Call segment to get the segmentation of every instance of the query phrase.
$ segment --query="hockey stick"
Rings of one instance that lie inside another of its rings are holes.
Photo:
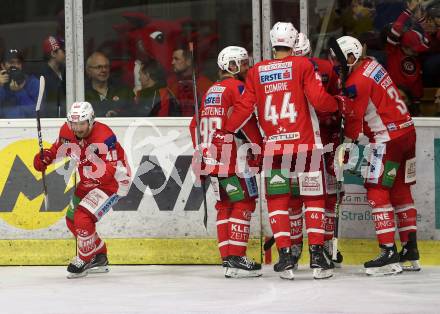
[[[199,112],[198,96],[197,91],[195,67],[194,49],[193,42],[189,42],[189,49],[191,58],[192,68],[192,80],[193,86],[194,102],[196,122],[197,140],[197,146],[199,150],[199,155],[202,159],[201,142],[200,119]],[[201,182],[203,198],[204,212],[204,217],[203,221],[205,229],[207,230],[207,210],[206,191],[205,182]]]
[[[37,128],[39,145],[40,149],[40,158],[42,161],[44,157],[43,148],[43,143],[41,131],[40,114],[40,109],[43,96],[45,87],[45,80],[43,76],[40,76],[39,87],[39,92],[37,100],[36,109]],[[45,177],[45,170],[43,170],[42,173],[42,180],[44,196],[45,210],[47,211],[49,207],[49,202],[46,182]]]
[[[340,162],[338,158],[339,166],[339,173],[337,174],[336,196],[335,213],[334,232],[332,246],[332,259],[335,260],[337,259],[337,254],[339,234],[339,229],[340,207],[342,200],[342,193],[343,171],[343,156]],[[338,43],[337,42],[336,38],[332,37],[329,40],[329,46],[330,50],[333,55],[338,61],[340,65],[340,70],[339,74],[341,82],[342,94],[344,95],[346,91],[346,81],[348,73],[348,68],[347,61]],[[340,143],[343,143],[344,135],[344,120],[342,117],[341,122],[341,126],[339,136]]]
[[[275,243],[275,239],[273,235],[272,236],[272,237],[266,241],[264,243],[263,247],[264,251],[266,251],[270,250],[274,243]]]

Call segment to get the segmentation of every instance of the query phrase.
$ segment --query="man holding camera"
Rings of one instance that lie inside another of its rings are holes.
[[[0,118],[31,118],[35,116],[35,106],[39,90],[39,81],[33,76],[27,75],[22,72],[23,61],[23,57],[20,51],[16,49],[8,49],[5,53],[1,63],[0,78]]]

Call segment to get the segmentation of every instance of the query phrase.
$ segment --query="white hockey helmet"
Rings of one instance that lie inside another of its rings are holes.
[[[353,64],[346,64],[350,67],[352,66],[361,58],[363,50],[363,47],[359,40],[353,37],[349,36],[343,36],[339,38],[338,37],[337,42],[338,44],[347,61],[348,61],[348,56],[352,53],[356,60]]]
[[[298,31],[295,28],[292,23],[288,22],[277,22],[272,28],[270,32],[270,38],[272,47],[281,46],[287,47],[293,49],[298,35]]]
[[[85,102],[74,102],[71,107],[69,113],[68,111],[67,118],[68,122],[75,122],[88,121],[90,126],[92,126],[94,122],[95,114],[94,116],[94,111],[92,105],[88,102],[83,101]]]
[[[217,63],[220,69],[228,72],[234,75],[240,72],[240,67],[241,61],[245,60],[249,60],[248,52],[245,48],[237,46],[227,46],[219,53]],[[238,69],[237,71],[233,72],[229,69],[230,62],[234,62]]]
[[[306,35],[303,33],[299,33],[293,50],[293,55],[298,56],[305,56],[309,54],[311,50],[310,42]]]

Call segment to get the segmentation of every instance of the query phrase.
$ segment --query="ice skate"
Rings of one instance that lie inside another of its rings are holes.
[[[87,276],[91,265],[91,261],[87,262],[83,260],[79,257],[75,256],[70,263],[67,268],[68,275],[67,276],[68,279],[72,279],[79,278]]]
[[[333,276],[333,271],[334,265],[330,258],[328,258],[324,252],[324,249],[322,245],[309,245],[310,259],[310,266],[313,270],[313,277],[316,279],[324,279],[329,278]]]
[[[399,259],[401,267],[405,271],[420,271],[421,269],[419,261],[419,254],[417,246],[416,233],[412,231],[409,235],[409,239],[407,243],[402,248],[399,254]]]
[[[365,263],[364,265],[365,271],[367,275],[375,276],[390,275],[400,274],[403,270],[399,263],[399,254],[397,253],[397,249],[395,245],[392,247],[388,247],[384,245],[380,245],[381,250],[381,254],[374,259]]]
[[[295,269],[295,265],[297,261],[293,255],[292,250],[289,246],[288,248],[282,248],[278,250],[279,256],[279,261],[274,266],[274,271],[276,272],[280,272],[280,278],[284,279],[293,280],[294,278],[294,274],[293,270]]]
[[[257,263],[245,256],[236,256],[232,255],[227,257],[227,265],[225,269],[225,278],[241,278],[254,277],[258,277],[262,276],[261,268],[261,264]]]
[[[327,240],[329,241],[325,241],[324,246],[324,252],[329,259],[331,259],[336,269],[337,268],[342,268],[343,256],[338,249],[337,252],[336,259],[333,259],[333,241],[331,240]]]
[[[300,259],[302,254],[303,244],[301,243],[299,244],[293,244],[291,247],[292,255],[294,258],[295,263],[294,264],[294,270],[297,270],[298,268],[298,263]]]
[[[89,271],[90,274],[95,273],[108,273],[110,270],[108,264],[108,259],[106,254],[101,253],[96,255],[95,255],[91,262],[91,265]]]

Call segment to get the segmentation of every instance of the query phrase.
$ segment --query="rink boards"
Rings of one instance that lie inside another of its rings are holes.
[[[128,196],[98,223],[98,231],[108,244],[111,262],[118,264],[218,264],[215,221],[214,196],[210,188],[207,194],[208,210],[208,229],[204,229],[201,188],[193,186],[194,179],[190,166],[193,149],[188,128],[189,118],[141,119],[99,119],[111,126],[126,151],[135,179]],[[48,210],[44,209],[41,185],[41,175],[32,168],[33,155],[37,152],[36,123],[32,120],[0,121],[0,251],[0,265],[40,265],[65,264],[75,253],[75,243],[65,225],[64,218],[74,182],[67,160],[50,167],[47,172],[50,206]],[[418,214],[418,233],[424,264],[440,264],[439,242],[440,236],[440,124],[436,119],[416,119],[417,135],[417,183],[414,193]],[[376,245],[371,215],[361,183],[356,177],[347,178],[346,194],[341,212],[341,243],[347,263],[358,264],[375,253]],[[248,251],[258,260],[260,256],[260,211],[261,207],[264,234],[270,235],[270,229],[267,223],[266,203],[258,203],[251,223],[252,237]],[[58,129],[64,121],[60,119],[44,119],[42,123],[44,140],[47,146],[57,138]]]

